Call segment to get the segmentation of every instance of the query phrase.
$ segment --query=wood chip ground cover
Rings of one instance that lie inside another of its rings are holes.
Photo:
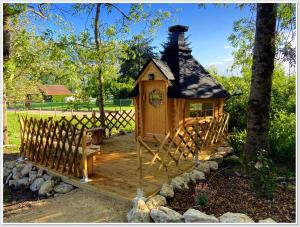
[[[249,185],[249,180],[247,179],[236,176],[224,172],[216,175],[212,179],[209,184],[209,189],[207,193],[208,199],[208,203],[203,207],[197,207],[195,208],[207,214],[213,214],[218,217],[227,212],[240,213],[246,214],[255,221],[271,217],[273,219],[277,222],[295,222],[295,191],[286,191],[281,187],[277,187],[273,199],[269,200],[258,197],[252,190]],[[188,190],[180,191],[175,192],[175,197],[168,201],[168,207],[177,211],[182,214],[189,208],[196,205],[192,196],[195,190],[195,184],[190,183]]]

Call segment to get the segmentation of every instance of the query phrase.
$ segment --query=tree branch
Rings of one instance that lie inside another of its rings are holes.
[[[105,5],[110,6],[114,8],[119,12],[123,15],[122,16],[128,20],[131,20],[129,16],[128,16],[118,7],[114,4],[110,3],[106,3]]]
[[[44,19],[48,18],[47,17],[44,13],[41,7],[41,5],[45,4],[43,3],[44,4],[39,4],[38,7],[39,10],[37,12],[34,7],[29,5],[27,7],[27,11],[31,12],[35,14]]]

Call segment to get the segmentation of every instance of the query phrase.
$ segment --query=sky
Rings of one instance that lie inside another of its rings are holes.
[[[232,32],[233,22],[246,16],[250,15],[250,11],[246,8],[242,10],[239,9],[232,4],[227,4],[227,7],[218,7],[213,4],[209,4],[204,8],[195,3],[178,4],[172,3],[162,3],[158,4],[151,4],[151,9],[156,10],[161,9],[165,11],[178,11],[171,20],[164,21],[163,25],[157,30],[153,40],[153,46],[156,46],[158,51],[161,50],[161,44],[167,40],[168,34],[168,27],[177,24],[189,26],[189,29],[186,35],[189,36],[189,42],[191,42],[192,54],[204,67],[215,65],[223,75],[228,73],[227,68],[232,64],[233,60],[232,53],[233,49],[227,39]],[[73,24],[76,34],[90,27],[93,15],[82,14],[73,16],[65,12],[70,9],[71,4],[54,4],[53,11],[60,13],[65,19]],[[113,24],[116,18],[120,18],[120,14],[116,11],[114,11],[108,15],[105,11],[101,11],[101,20]],[[36,25],[43,25],[38,27],[45,29],[49,28],[58,32],[58,27],[51,22],[47,21],[35,20]],[[131,27],[131,34],[137,34],[141,29],[142,24],[138,24]],[[120,3],[116,5],[125,12],[127,12],[130,4],[122,4]],[[65,31],[59,31],[62,33]]]

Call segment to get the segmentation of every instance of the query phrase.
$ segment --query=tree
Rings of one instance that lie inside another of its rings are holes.
[[[295,44],[296,30],[296,3],[280,3],[277,7],[277,11],[276,16],[277,20],[276,24],[275,49],[275,58],[277,62],[283,62],[288,63],[289,69],[294,67],[296,62],[296,48]],[[235,49],[233,52],[234,61],[233,68],[237,67],[242,69],[242,72],[251,68],[254,43],[254,36],[256,23],[255,22],[255,15],[257,4],[250,4],[241,3],[239,4],[235,5],[241,9],[248,7],[250,10],[250,16],[246,16],[234,22],[233,26],[233,30],[232,34],[227,38],[231,44]]]
[[[276,4],[257,4],[256,28],[253,55],[252,76],[250,94],[248,104],[247,129],[247,137],[245,146],[245,150],[248,160],[254,159],[258,150],[262,149],[269,150],[268,136],[269,124],[270,103],[271,99],[272,77],[274,68],[275,48],[276,11]]]

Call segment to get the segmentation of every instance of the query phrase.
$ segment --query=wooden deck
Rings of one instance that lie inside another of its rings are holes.
[[[97,188],[101,193],[113,196],[121,197],[125,199],[130,200],[136,196],[137,184],[137,150],[134,133],[123,135],[115,136],[105,139],[103,144],[101,146],[101,154],[96,156],[94,162],[94,170],[95,174],[89,178],[90,181],[85,185],[88,187]],[[187,158],[187,160],[182,160],[179,166],[172,165],[169,169],[168,174],[164,169],[158,170],[158,165],[150,166],[149,162],[152,158],[152,156],[144,150],[142,162],[143,164],[143,184],[144,196],[149,196],[157,192],[163,183],[169,183],[170,179],[192,168],[194,163],[191,157]],[[213,147],[208,151],[203,151],[199,159],[207,159],[214,151]],[[157,146],[153,143],[147,143],[151,146]]]

